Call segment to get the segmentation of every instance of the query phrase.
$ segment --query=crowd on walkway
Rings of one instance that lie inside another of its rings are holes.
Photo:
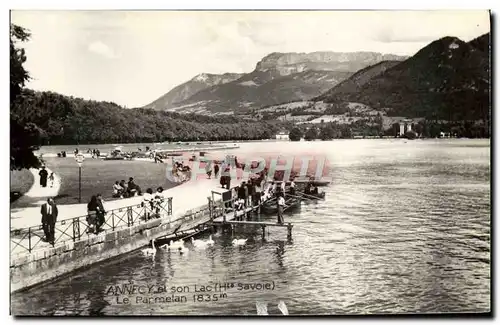
[[[232,188],[230,187],[231,177],[229,172],[231,167],[229,164],[222,163],[222,168],[226,173],[220,176],[220,182],[222,187],[231,191],[231,200],[226,202],[226,211],[230,209],[239,210],[244,210],[248,207],[255,207],[271,199],[275,199],[278,207],[278,223],[283,224],[283,212],[286,206],[285,197],[285,193],[289,193],[293,196],[296,192],[294,179],[293,176],[289,182],[273,180],[268,180],[268,169],[266,168],[252,177],[238,185]]]

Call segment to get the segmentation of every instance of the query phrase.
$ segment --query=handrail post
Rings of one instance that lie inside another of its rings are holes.
[[[127,220],[128,226],[129,228],[132,224],[133,226],[133,224],[132,207],[130,206],[128,207],[127,208]]]
[[[74,241],[76,241],[76,238],[80,239],[81,235],[80,230],[80,219],[78,216],[77,218],[73,218],[73,225],[74,239],[75,237]]]
[[[115,228],[115,220],[114,216],[115,218],[114,210],[112,210],[112,229],[114,232]]]
[[[172,215],[172,199],[174,198],[170,197],[168,199],[168,215]]]
[[[212,206],[211,202],[210,197],[207,197],[208,201],[208,205],[209,215],[210,220],[213,221],[213,217]]]
[[[31,254],[32,247],[31,249],[31,227],[29,227],[28,230],[28,235],[29,245],[28,249]]]

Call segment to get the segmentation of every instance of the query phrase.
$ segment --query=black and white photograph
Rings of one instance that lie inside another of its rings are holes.
[[[246,316],[250,317],[470,315],[479,317],[492,316],[492,118],[492,13],[488,8],[471,10],[130,10],[38,10],[10,9],[10,170],[9,259],[10,315],[15,316]]]

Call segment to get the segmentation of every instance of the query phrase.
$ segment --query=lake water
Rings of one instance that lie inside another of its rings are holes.
[[[332,183],[324,189],[327,193],[324,201],[304,204],[300,210],[285,215],[285,222],[294,222],[293,241],[286,241],[286,229],[270,229],[266,241],[262,240],[260,230],[245,229],[245,233],[237,232],[235,236],[249,239],[245,247],[231,247],[231,234],[215,233],[215,246],[206,250],[192,250],[186,255],[159,250],[154,260],[137,251],[48,284],[12,296],[12,309],[15,314],[148,315],[225,315],[256,314],[256,302],[268,304],[269,314],[280,314],[277,305],[280,300],[285,302],[290,314],[336,314],[478,312],[489,312],[490,305],[490,142],[486,140],[383,140],[341,140],[326,142],[305,142],[243,143],[235,153],[243,155],[258,151],[277,152],[284,155],[323,154],[329,158]],[[125,283],[143,285],[152,284],[183,287],[186,302],[146,304],[137,301],[136,295],[129,295],[130,305],[118,304],[124,296],[113,296],[109,286]],[[232,283],[236,286],[216,295],[218,301],[198,302],[193,288],[220,282]],[[237,290],[239,283],[272,283],[272,290]],[[275,217],[260,217],[274,221]]]

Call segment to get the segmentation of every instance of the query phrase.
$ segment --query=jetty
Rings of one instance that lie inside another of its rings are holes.
[[[259,216],[263,205],[273,200],[252,204],[249,197],[243,209],[235,209],[236,198],[231,197],[232,190],[220,189],[219,179],[202,179],[190,181],[164,191],[165,197],[164,201],[153,206],[143,203],[141,196],[125,199],[121,199],[105,203],[105,223],[101,226],[102,232],[95,234],[91,230],[85,204],[59,205],[59,218],[55,225],[55,239],[53,243],[45,242],[43,228],[40,224],[40,206],[18,209],[11,214],[10,249],[11,255],[10,266],[11,292],[22,290],[74,271],[138,249],[150,244],[152,239],[159,244],[164,240],[170,240],[178,238],[186,238],[217,227],[234,231],[243,226],[260,227],[264,238],[267,228],[287,228],[288,239],[292,237],[292,223],[282,224],[252,220],[252,216]]]

